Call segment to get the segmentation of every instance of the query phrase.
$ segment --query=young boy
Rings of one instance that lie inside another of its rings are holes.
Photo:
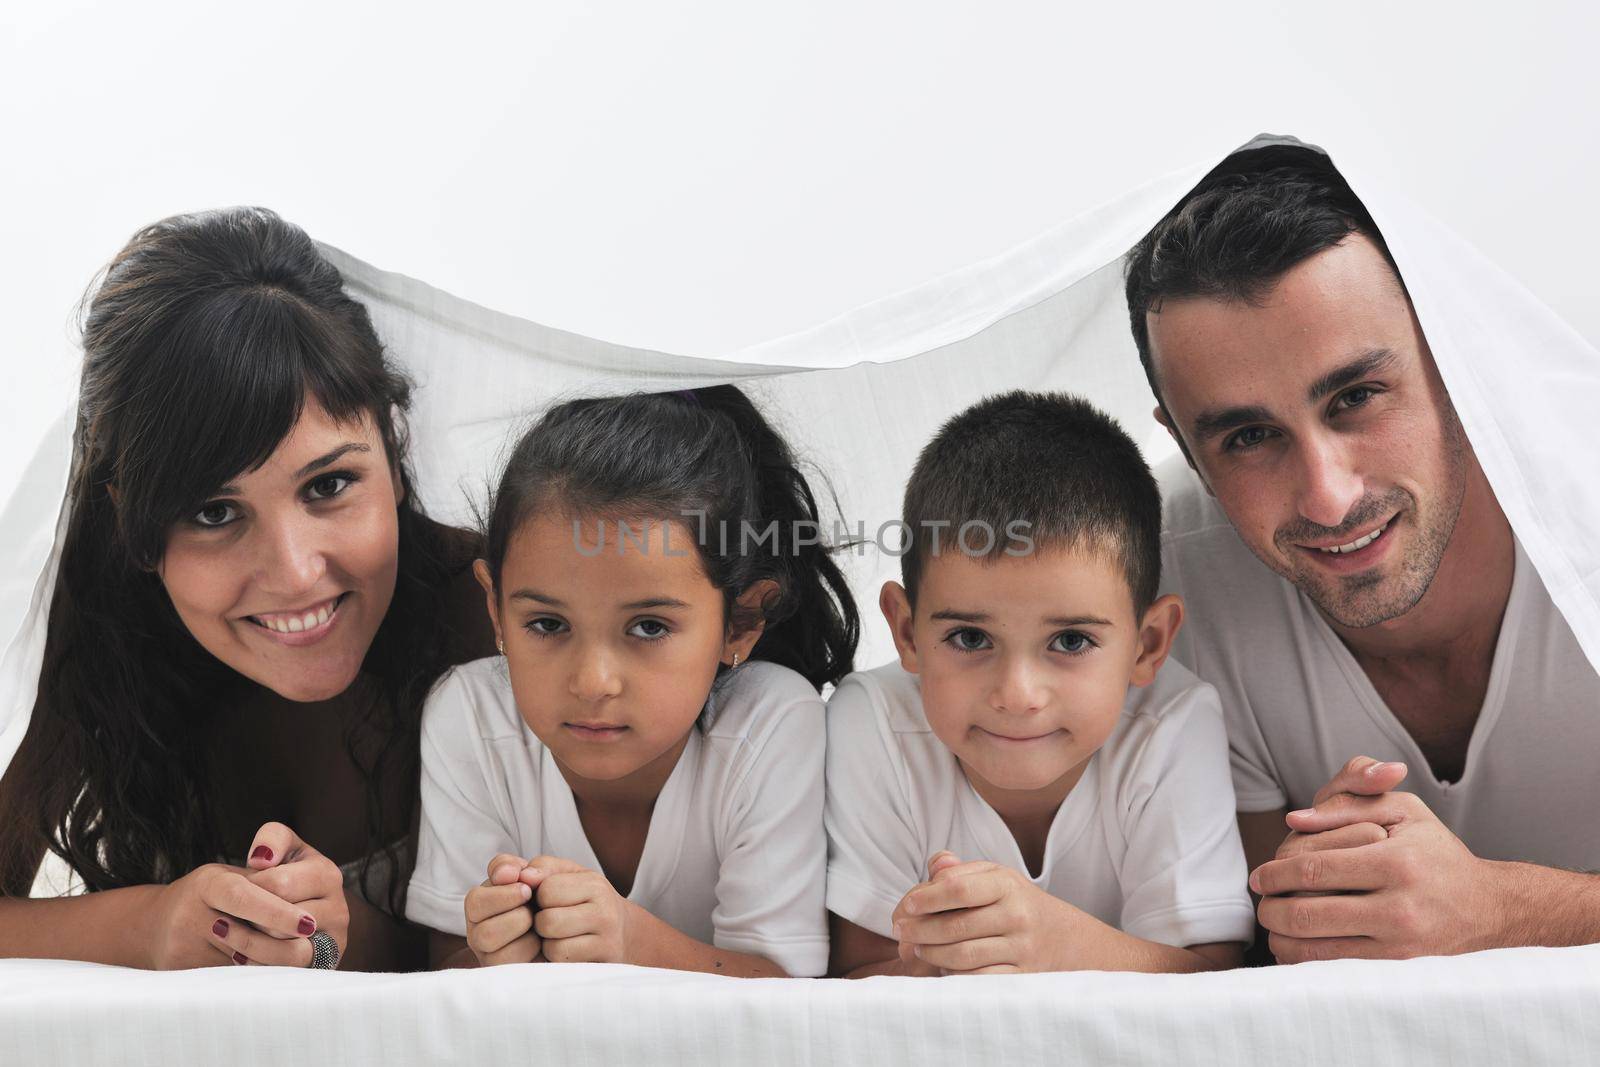
[[[1158,595],[1161,499],[1136,445],[1108,418],[1084,402],[1061,394],[1015,392],[986,399],[946,423],[918,459],[906,491],[903,516],[913,539],[902,558],[903,584],[886,582],[880,597],[900,661],[847,677],[829,701],[826,820],[829,839],[827,903],[833,918],[831,973],[851,976],[1069,970],[1191,971],[1235,966],[1254,931],[1220,707],[1215,691],[1166,656],[1184,615],[1180,598]]]

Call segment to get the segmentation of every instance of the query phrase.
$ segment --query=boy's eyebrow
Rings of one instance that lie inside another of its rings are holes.
[[[1113,625],[1109,620],[1103,618],[1091,616],[1074,616],[1072,617],[1052,617],[1044,620],[1048,625],[1064,627],[1092,625],[1105,626]]]
[[[992,614],[981,612],[964,612],[952,610],[942,610],[931,614],[930,619],[941,621],[958,621],[972,623],[984,623],[992,620]],[[1047,625],[1063,627],[1090,625],[1111,626],[1112,622],[1102,617],[1086,616],[1050,617],[1043,620]]]
[[[691,607],[688,603],[677,598],[657,596],[618,605],[623,610],[642,610],[660,607],[684,608]],[[520,589],[509,594],[508,600],[528,600],[559,608],[565,608],[569,606],[559,599],[532,589]]]

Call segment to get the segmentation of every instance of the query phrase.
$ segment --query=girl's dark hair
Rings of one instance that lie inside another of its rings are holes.
[[[573,400],[549,410],[515,447],[490,507],[486,535],[486,560],[497,591],[508,544],[521,524],[538,512],[617,519],[682,522],[696,544],[708,578],[722,592],[728,620],[737,632],[763,619],[766,627],[750,656],[794,669],[818,689],[850,673],[860,621],[845,579],[821,539],[816,499],[786,444],[739,388],[724,385],[682,392]],[[735,598],[763,578],[775,580],[779,590],[754,613],[741,612]]]
[[[241,853],[248,842],[223,842],[216,814],[214,754],[205,750],[205,722],[251,684],[206,652],[181,623],[156,572],[169,530],[231,479],[264,463],[296,424],[309,395],[335,420],[372,418],[405,490],[399,513],[399,555],[396,593],[362,668],[376,684],[363,697],[345,745],[366,779],[368,850],[361,881],[365,891],[372,857],[407,835],[382,802],[391,774],[407,792],[406,819],[415,808],[417,734],[422,700],[448,663],[437,628],[447,578],[471,559],[450,559],[453,532],[429,522],[419,510],[405,463],[404,414],[411,384],[387,362],[366,310],[343,291],[341,276],[303,231],[262,208],[237,208],[170,218],[140,230],[108,266],[87,310],[83,330],[84,357],[65,532],[37,696],[27,735],[0,789],[0,893],[25,896],[46,847],[68,863],[91,891],[176,879],[199,865]],[[387,905],[399,913],[405,879],[397,866]]]

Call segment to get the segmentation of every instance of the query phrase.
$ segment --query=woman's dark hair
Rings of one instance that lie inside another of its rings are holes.
[[[404,420],[411,384],[389,364],[364,307],[344,293],[341,276],[304,232],[263,208],[238,208],[168,218],[139,231],[106,269],[83,320],[84,358],[65,531],[34,715],[0,797],[0,893],[25,896],[46,847],[67,862],[91,891],[170,880],[245,848],[221,839],[205,722],[249,683],[204,650],[180,621],[156,572],[169,530],[235,476],[263,465],[295,425],[309,396],[336,420],[372,418],[405,490],[399,513],[398,574],[394,598],[362,668],[375,683],[345,742],[366,780],[368,848],[361,883],[366,891],[371,859],[407,834],[381,802],[389,776],[397,775],[413,812],[419,711],[427,690],[447,666],[437,604],[452,572],[471,559],[452,560],[445,530],[421,515],[406,466]],[[387,905],[399,912],[404,879],[397,865]]]
[[[750,656],[792,668],[818,689],[850,673],[860,621],[845,579],[821,539],[816,499],[785,442],[739,389],[724,385],[689,391],[574,400],[550,409],[515,447],[490,507],[486,533],[486,560],[497,591],[507,547],[521,524],[538,513],[682,523],[696,544],[708,579],[723,593],[726,616],[736,633],[763,619],[766,625]],[[772,578],[779,588],[754,614],[741,611],[735,599],[755,582]]]

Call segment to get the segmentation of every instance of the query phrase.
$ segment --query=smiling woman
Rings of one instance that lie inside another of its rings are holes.
[[[411,385],[388,364],[365,309],[344,293],[341,278],[304,232],[262,209],[235,209],[171,218],[141,230],[110,264],[89,308],[68,518],[37,699],[26,738],[0,785],[0,956],[64,957],[159,968],[235,963],[389,966],[417,964],[420,943],[401,923],[421,700],[442,671],[493,646],[469,570],[476,538],[425,519],[408,488],[403,417]],[[47,850],[64,859],[90,893],[72,898],[24,899]]]

